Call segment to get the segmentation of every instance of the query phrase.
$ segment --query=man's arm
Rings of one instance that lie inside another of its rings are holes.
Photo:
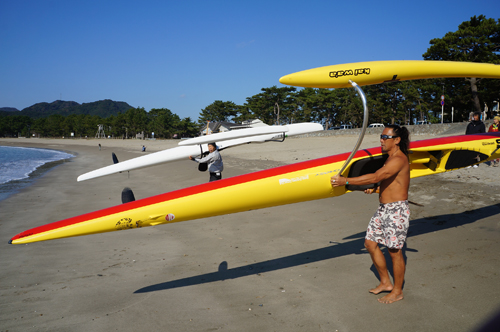
[[[358,177],[347,178],[343,177],[338,174],[331,178],[331,183],[333,187],[344,186],[348,183],[354,185],[364,185],[378,183],[391,177],[398,173],[402,169],[404,160],[406,158],[390,158],[383,167],[382,167],[374,173],[368,174],[363,175]]]
[[[192,158],[190,155],[190,159],[195,161],[199,163],[207,163],[211,161],[215,156],[215,152],[211,152],[213,153],[210,153],[206,156],[202,158]]]

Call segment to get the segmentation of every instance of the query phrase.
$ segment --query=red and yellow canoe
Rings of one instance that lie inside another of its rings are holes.
[[[330,184],[330,177],[339,171],[350,153],[344,153],[243,175],[203,184],[139,200],[55,222],[25,231],[13,237],[9,243],[19,244],[114,231],[178,222],[263,208],[337,196],[356,190],[362,190],[362,187],[349,186],[332,188]],[[410,148],[411,178],[427,176],[465,167],[500,157],[500,132],[439,138],[412,142]],[[387,155],[381,153],[380,147],[358,151],[344,172],[344,176],[356,176],[373,172],[384,164]],[[215,200],[226,204],[212,204]]]

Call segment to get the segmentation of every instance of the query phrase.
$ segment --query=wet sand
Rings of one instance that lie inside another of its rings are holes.
[[[377,196],[356,192],[340,197],[167,225],[21,245],[7,245],[11,237],[29,228],[119,204],[122,187],[132,187],[137,199],[205,182],[209,174],[197,172],[195,163],[188,160],[76,183],[78,175],[111,163],[111,151],[124,160],[142,155],[141,146],[146,144],[148,153],[175,146],[176,141],[0,139],[0,145],[41,147],[71,151],[76,157],[60,165],[18,193],[0,202],[0,306],[0,331],[215,331],[372,331],[472,331],[500,308],[500,194],[498,190],[500,169],[484,166],[411,180],[410,199],[425,206],[411,206],[411,226],[406,248],[407,269],[403,300],[390,305],[380,304],[368,290],[378,284],[377,274],[362,243],[366,226],[377,205]],[[283,142],[233,148],[222,152],[225,165],[224,178],[299,161],[350,151],[356,142],[357,136],[290,138]],[[365,137],[362,147],[379,146],[377,135]]]

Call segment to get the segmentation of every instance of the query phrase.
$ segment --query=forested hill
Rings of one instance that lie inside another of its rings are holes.
[[[19,110],[17,108],[7,107],[0,107],[0,111],[9,112],[18,112]]]
[[[125,102],[118,102],[107,99],[89,103],[80,104],[73,101],[63,101],[59,100],[49,103],[44,102],[35,104],[18,112],[1,112],[5,115],[25,115],[34,119],[47,117],[54,114],[58,114],[64,116],[75,114],[95,115],[104,118],[106,118],[112,115],[117,115],[119,112],[124,113],[129,109],[134,107]]]

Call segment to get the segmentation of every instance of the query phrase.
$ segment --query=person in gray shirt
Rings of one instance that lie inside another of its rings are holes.
[[[198,163],[208,163],[208,169],[210,173],[210,182],[222,179],[223,163],[222,158],[217,148],[215,143],[209,143],[208,146],[209,153],[206,157],[198,158],[194,158],[191,156],[189,156],[189,159],[194,161]]]

